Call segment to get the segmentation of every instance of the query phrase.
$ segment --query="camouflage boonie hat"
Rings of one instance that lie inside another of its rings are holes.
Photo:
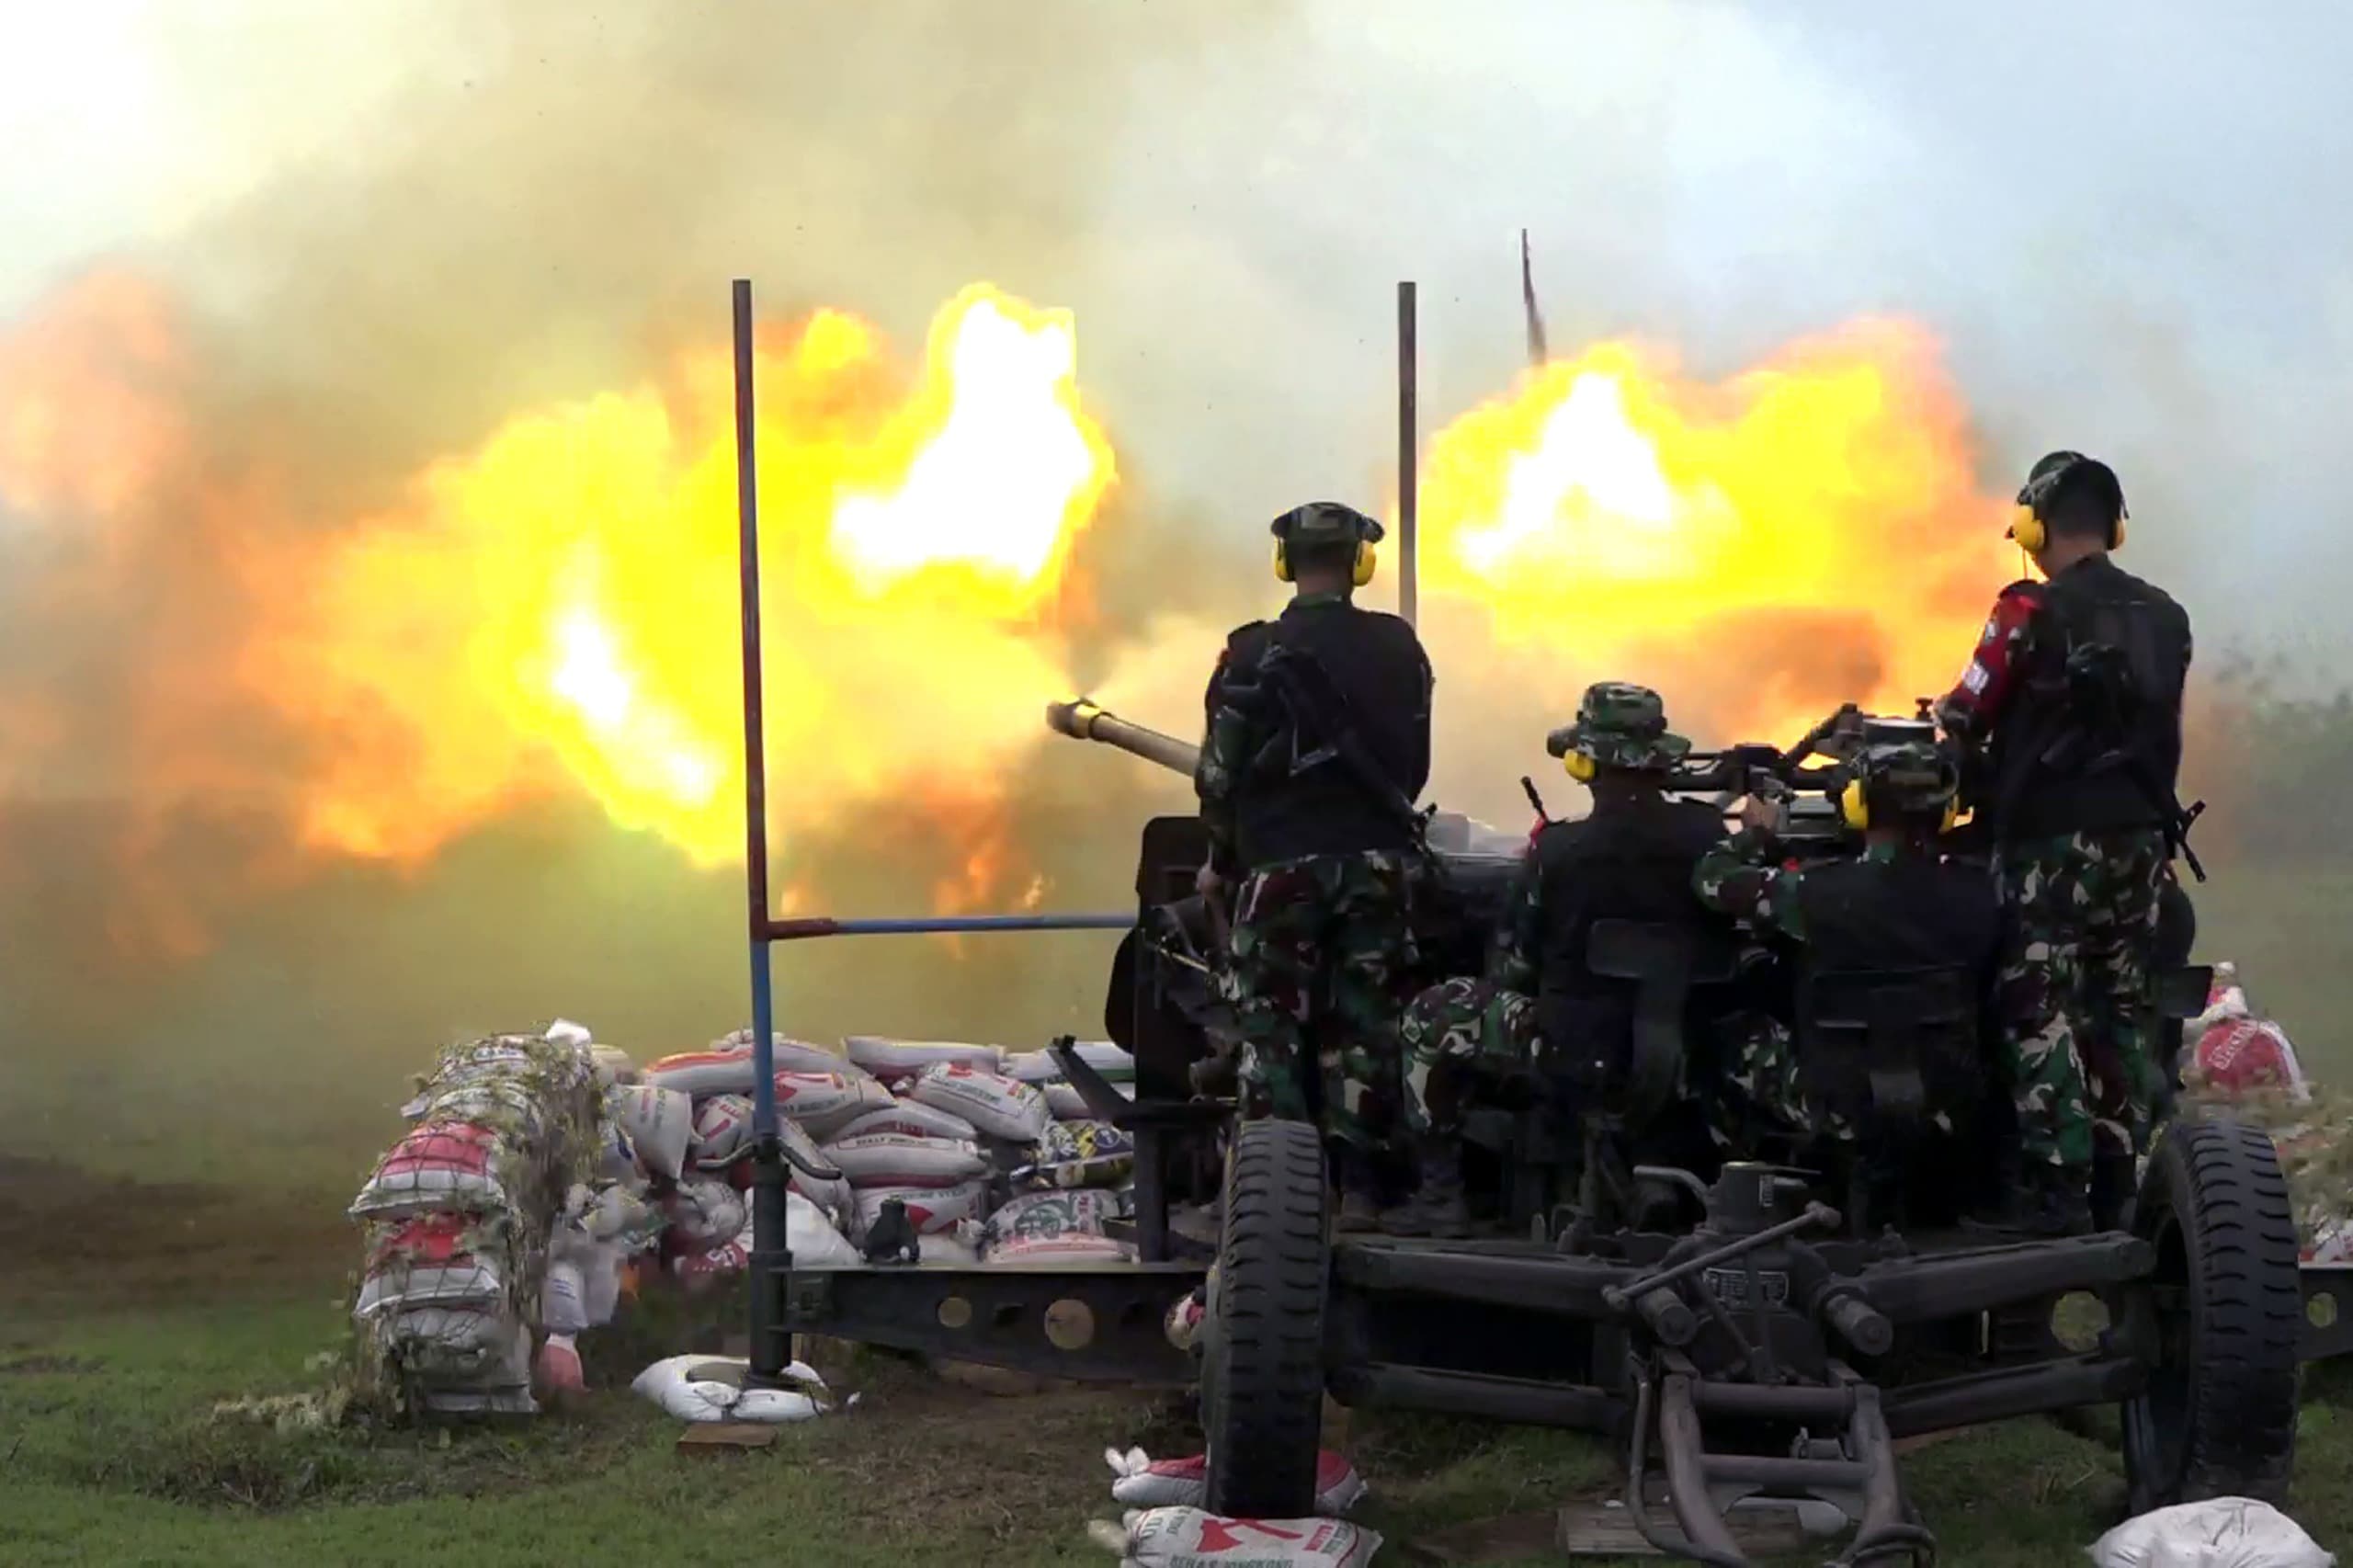
[[[1958,791],[1958,773],[1952,763],[1933,745],[1923,742],[1899,742],[1868,747],[1855,764],[1869,803],[1875,810],[1884,810],[1904,815],[1924,817],[1940,814],[1954,800]]]
[[[1548,739],[1548,748],[1556,757],[1573,750],[1587,756],[1599,767],[1632,770],[1658,770],[1679,763],[1690,750],[1688,739],[1667,731],[1662,698],[1650,688],[1623,682],[1603,682],[1589,687],[1584,694],[1575,722],[1556,731]]]
[[[1375,518],[1337,502],[1311,502],[1275,517],[1269,531],[1290,546],[1332,543],[1378,542],[1385,537],[1385,528]]]

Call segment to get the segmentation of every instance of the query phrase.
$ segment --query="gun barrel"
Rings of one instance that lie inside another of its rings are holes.
[[[1188,777],[1193,775],[1199,760],[1199,746],[1176,737],[1123,720],[1084,699],[1047,704],[1045,719],[1050,729],[1070,737],[1108,744]]]

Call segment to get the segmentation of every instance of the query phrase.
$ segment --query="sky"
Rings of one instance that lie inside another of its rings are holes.
[[[1406,0],[875,6],[849,22],[821,8],[364,0],[329,9],[289,0],[109,0],[67,7],[10,2],[14,44],[0,60],[0,317],[97,256],[150,257],[238,321],[347,289],[359,311],[471,285],[515,330],[423,339],[386,373],[540,392],[593,378],[656,316],[712,307],[736,270],[781,296],[836,298],[912,335],[940,299],[974,276],[1079,312],[1083,381],[1138,470],[1243,530],[1306,494],[1378,494],[1392,482],[1393,282],[1419,280],[1429,421],[1495,392],[1517,365],[1516,232],[1530,228],[1554,346],[1628,331],[1672,344],[1695,369],[1733,369],[1790,336],[1870,312],[1914,316],[1939,335],[1983,431],[1990,483],[2061,444],[2109,456],[2134,500],[2138,559],[2181,578],[2211,640],[2317,639],[2353,560],[2336,509],[2348,457],[2337,435],[2353,312],[2346,270],[2353,142],[2334,105],[2353,50],[2353,13],[2287,3],[2232,15],[2190,3],[1927,6]],[[330,374],[279,339],[266,351],[283,377],[365,375],[368,343]],[[451,432],[482,416],[452,393]]]

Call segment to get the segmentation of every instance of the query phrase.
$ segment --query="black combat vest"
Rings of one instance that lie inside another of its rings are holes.
[[[2181,607],[2162,591],[2119,568],[2106,556],[2094,556],[2063,572],[2048,583],[2029,629],[2018,687],[1993,736],[1994,811],[2002,837],[2017,839],[2157,826],[2165,814],[2153,791],[2169,795],[2176,785],[2181,754],[2181,704],[2191,652],[2190,625]],[[2129,717],[2122,731],[2101,731],[2096,716],[2084,713],[2067,676],[2071,653],[2095,644],[2116,650],[2131,683]]]
[[[1699,904],[1691,884],[1699,858],[1724,835],[1721,815],[1703,803],[1653,795],[1601,801],[1586,819],[1552,824],[1538,835],[1531,851],[1545,916],[1539,985],[1539,1030],[1550,1052],[1622,1066],[1629,1048],[1635,988],[1633,983],[1594,976],[1587,966],[1587,942],[1595,921],[1611,918],[1727,930],[1730,923]]]
[[[1380,769],[1407,802],[1416,801],[1427,784],[1429,767],[1432,677],[1427,658],[1412,627],[1396,616],[1362,609],[1338,599],[1321,599],[1290,606],[1277,621],[1252,623],[1230,636],[1226,680],[1246,684],[1273,640],[1313,655],[1345,699],[1353,728]],[[1295,737],[1266,731],[1258,758],[1247,759],[1236,792],[1237,852],[1245,867],[1255,868],[1312,856],[1405,848],[1413,842],[1412,829],[1392,804],[1382,801],[1336,756],[1296,774],[1288,769]]]
[[[1857,859],[1805,869],[1800,883],[1800,906],[1805,931],[1803,963],[1811,970],[1833,973],[1952,967],[1990,974],[2000,936],[2000,907],[1995,884],[1984,869],[1940,862],[1925,855],[1904,853],[1884,860]]]

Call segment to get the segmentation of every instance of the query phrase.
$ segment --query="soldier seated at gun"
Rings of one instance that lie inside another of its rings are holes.
[[[1779,833],[1784,815],[1780,801],[1753,793],[1743,805],[1743,829],[1702,857],[1692,884],[1707,906],[1744,919],[1758,934],[1795,946],[1802,983],[1839,976],[1961,970],[1972,977],[1972,995],[1990,996],[2001,925],[1995,888],[1981,870],[1943,858],[1938,840],[1954,816],[1959,781],[1955,766],[1932,744],[1915,741],[1866,746],[1851,765],[1853,777],[1839,797],[1846,825],[1862,835],[1862,850],[1851,858],[1801,869],[1788,862]],[[1809,1092],[1810,1075],[1792,1038],[1791,1020],[1757,1011],[1734,1019],[1729,1031],[1731,1097],[1714,1122],[1721,1141],[1745,1154],[1790,1153],[1818,1137],[1849,1144],[1871,1139],[1852,1112]],[[1930,1104],[1926,1108],[1929,1121],[1949,1133],[1962,1107]],[[1963,1047],[1973,1068],[1983,1047],[1973,1036]]]
[[[1592,811],[1583,819],[1543,823],[1534,835],[1483,977],[1453,979],[1424,991],[1408,1007],[1400,1030],[1407,1059],[1408,1106],[1424,1165],[1422,1197],[1416,1218],[1441,1233],[1458,1232],[1465,1222],[1459,1133],[1465,1098],[1534,1064],[1545,1085],[1573,1100],[1605,1092],[1631,1051],[1633,1002],[1631,983],[1593,974],[1586,962],[1594,923],[1607,918],[1696,926],[1712,920],[1689,891],[1693,870],[1705,850],[1722,836],[1722,823],[1712,808],[1668,794],[1673,770],[1688,753],[1688,742],[1668,731],[1662,699],[1650,688],[1609,681],[1587,688],[1574,723],[1556,734],[1565,770],[1592,792]],[[1573,1103],[1553,1108],[1573,1117],[1580,1107]]]

